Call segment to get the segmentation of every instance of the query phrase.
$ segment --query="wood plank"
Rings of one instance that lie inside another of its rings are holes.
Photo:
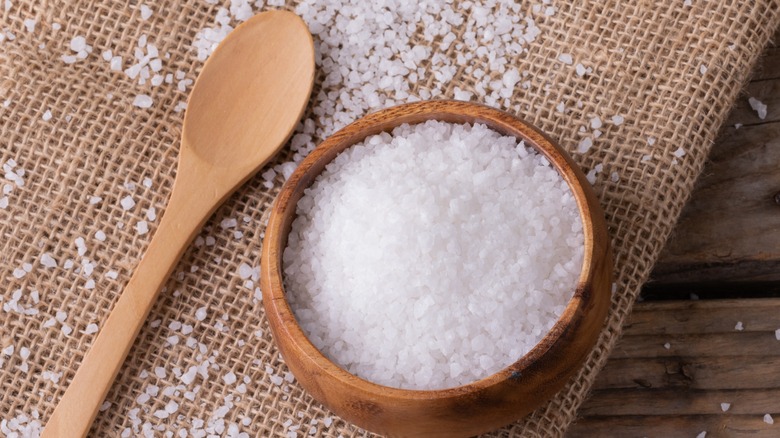
[[[615,390],[595,392],[589,402],[580,411],[581,416],[657,415],[662,416],[674,412],[687,415],[758,415],[762,412],[766,413],[777,412],[780,398],[780,388],[765,389],[735,390],[691,390],[683,391],[675,389]],[[727,412],[722,410],[721,403],[730,403]]]
[[[724,415],[705,415],[703,416],[681,416],[670,419],[664,416],[644,416],[592,417],[585,418],[577,422],[567,433],[567,437],[578,438],[608,437],[613,438],[661,437],[666,438],[695,438],[702,432],[707,432],[706,438],[777,438],[780,434],[780,422],[770,425],[764,422],[762,416]]]
[[[721,282],[726,281],[780,281],[780,235],[776,231],[780,226],[780,186],[780,79],[780,46],[776,43],[768,49],[752,82],[748,85],[744,96],[740,97],[714,145],[708,162],[686,207],[651,276],[649,287],[653,289],[653,295],[661,295],[665,285]],[[768,106],[768,116],[762,121],[748,104],[748,96],[757,97]],[[738,129],[734,128],[737,123],[745,125]],[[780,41],[779,30],[774,41]]]
[[[732,356],[712,357],[673,357],[649,359],[645,358],[618,359],[610,360],[594,382],[594,389],[656,388],[703,389],[755,389],[780,388],[780,356],[754,356],[747,359],[739,353]]]
[[[780,298],[773,299],[657,301],[638,303],[628,322],[627,329],[594,384],[594,390],[579,411],[581,417],[566,436],[575,437],[607,436],[612,437],[696,437],[701,431],[708,431],[707,437],[724,436],[780,436],[780,342],[775,337],[774,329],[780,328]],[[777,420],[776,426],[762,422],[765,413],[771,413]],[[732,403],[728,412],[721,412],[720,403]],[[743,322],[744,330],[738,331],[733,328],[737,320]],[[668,341],[670,349],[663,348]]]
[[[656,334],[641,336],[626,336],[621,339],[611,354],[611,358],[617,359],[640,358],[670,358],[674,357],[687,358],[733,356],[736,350],[743,357],[760,357],[772,354],[780,355],[780,342],[775,337],[774,331],[770,332],[752,331],[734,331],[729,333],[669,335],[661,336]]]
[[[717,333],[730,333],[734,331],[737,322],[742,322],[744,332],[773,332],[780,327],[780,299],[716,300],[697,301],[693,300],[664,302],[665,301],[640,303],[636,306],[630,319],[624,327],[624,336],[656,334],[664,334],[668,335],[694,333],[706,334]],[[698,312],[706,308],[706,317],[701,317]]]

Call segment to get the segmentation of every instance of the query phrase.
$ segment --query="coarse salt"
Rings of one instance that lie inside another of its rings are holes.
[[[767,113],[767,105],[762,102],[754,97],[749,97],[749,104],[753,110],[757,113],[758,117],[762,120],[766,119]]]
[[[286,291],[298,321],[316,347],[351,372],[378,383],[404,388],[427,389],[456,386],[482,378],[512,363],[532,348],[549,331],[570,298],[582,265],[582,225],[572,193],[561,177],[539,153],[482,125],[462,125],[431,121],[417,125],[403,125],[388,133],[373,136],[339,154],[301,198],[283,256]],[[281,378],[270,377],[273,384],[281,385]]]
[[[133,105],[140,108],[149,108],[153,105],[153,101],[151,97],[145,94],[140,94],[135,97],[133,101]]]

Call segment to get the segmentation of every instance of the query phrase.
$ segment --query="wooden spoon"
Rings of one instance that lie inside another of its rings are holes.
[[[191,93],[184,121],[178,170],[167,209],[145,254],[49,420],[42,434],[44,438],[85,436],[165,281],[195,235],[220,204],[237,188],[261,168],[286,143],[308,102],[314,79],[314,51],[312,38],[304,22],[291,12],[270,11],[255,16],[230,33],[206,62]]]

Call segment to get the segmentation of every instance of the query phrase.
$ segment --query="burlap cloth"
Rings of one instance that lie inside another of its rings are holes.
[[[213,24],[218,5],[170,0],[151,4],[155,14],[146,21],[140,18],[138,4],[127,2],[42,2],[27,0],[1,4],[3,41],[0,50],[0,164],[5,164],[7,206],[0,208],[0,272],[3,310],[0,314],[0,417],[6,428],[45,423],[94,337],[87,325],[103,321],[145,249],[164,209],[173,182],[183,113],[174,109],[187,95],[174,84],[154,88],[154,105],[148,109],[132,107],[133,98],[148,89],[125,75],[111,71],[99,53],[107,47],[122,48],[127,59],[141,34],[153,35],[161,53],[169,52],[165,72],[180,70],[193,80],[202,65],[191,45],[197,31]],[[607,215],[614,250],[617,287],[605,330],[585,366],[555,398],[528,417],[496,434],[502,436],[562,436],[620,334],[623,324],[701,170],[712,141],[779,20],[779,2],[735,0],[712,2],[672,0],[639,2],[603,1],[561,3],[552,17],[533,11],[542,36],[508,62],[529,73],[533,86],[515,91],[508,109],[520,113],[572,152],[591,131],[590,118],[599,116],[604,125],[590,152],[573,155],[586,172],[602,164],[594,185]],[[264,215],[282,181],[280,176],[270,190],[258,175],[231,197],[209,222],[196,243],[186,251],[126,361],[93,428],[93,436],[137,435],[207,429],[218,435],[284,436],[288,433],[355,436],[366,433],[336,418],[285,377],[286,369],[275,348],[248,268],[258,268]],[[94,49],[86,59],[67,65],[62,59],[75,35],[83,35]],[[443,93],[452,98],[456,86],[471,92],[475,81],[460,68]],[[580,76],[573,67],[556,61],[563,52],[585,60],[593,73]],[[179,377],[195,365],[203,372],[187,385]],[[130,194],[137,204],[126,211],[119,200]],[[411,91],[414,96],[432,84],[421,79]],[[38,21],[32,33],[23,28],[26,17]],[[150,231],[141,235],[135,224],[147,219]],[[158,219],[148,220],[148,207],[156,207]],[[235,227],[222,228],[224,219],[236,219]],[[612,123],[614,114],[624,116],[623,124]],[[44,252],[53,256],[57,266],[52,267]],[[563,114],[555,106],[568,101]],[[290,159],[288,150],[276,163]],[[457,56],[451,45],[445,56]]]

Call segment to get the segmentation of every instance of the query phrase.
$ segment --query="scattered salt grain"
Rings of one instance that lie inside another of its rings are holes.
[[[731,405],[730,403],[720,403],[720,407],[723,413],[729,410]]]
[[[561,54],[557,59],[567,65],[572,65],[573,63],[573,59],[571,54]]]
[[[736,324],[734,329],[737,331],[743,331],[744,329],[743,323],[740,321],[739,320]]]
[[[736,130],[740,129],[743,125],[742,123],[736,123],[734,126]]]
[[[81,333],[88,335],[93,334],[98,332],[99,328],[97,324],[93,323],[89,323]]]
[[[699,69],[700,74],[703,75],[708,71],[708,69],[706,65],[702,64]]]
[[[564,102],[559,102],[556,107],[556,110],[561,113],[565,113],[565,106]]]
[[[505,137],[482,125],[462,125],[431,121],[417,125],[402,125],[389,134],[375,135],[337,155],[298,203],[297,213],[283,257],[285,281],[290,303],[303,330],[322,352],[354,374],[378,383],[404,388],[427,389],[455,386],[481,378],[503,368],[531,349],[550,329],[569,300],[582,263],[582,226],[571,191],[547,160],[512,137]],[[453,362],[461,365],[456,377],[450,374]],[[274,385],[282,385],[282,377],[269,376]],[[532,180],[535,191],[526,190]],[[436,334],[451,333],[440,340]]]
[[[138,235],[143,235],[147,234],[149,230],[147,221],[143,220],[137,222],[135,227]]]
[[[52,114],[50,110],[46,110],[42,116],[42,120],[44,121],[48,121],[52,119]]]
[[[126,211],[132,209],[136,204],[132,196],[128,195],[121,199],[120,202],[121,207]]]
[[[152,106],[153,102],[152,98],[149,96],[145,94],[140,94],[135,97],[133,101],[133,105],[140,108],[149,108]]]
[[[612,117],[612,123],[616,126],[620,126],[623,122],[624,124],[624,117],[619,115],[616,115]]]
[[[235,383],[237,379],[236,380],[236,375],[231,371],[224,375],[223,378],[224,382],[228,385],[231,385]]]
[[[90,196],[89,200],[89,204],[91,205],[95,205],[102,201],[102,198],[98,196]]]
[[[36,24],[37,24],[36,20],[32,19],[24,19],[23,23],[27,32],[31,33],[34,32]]]
[[[154,373],[157,378],[163,379],[165,378],[167,374],[164,368],[162,367],[155,367],[154,369]]]
[[[593,144],[593,140],[589,137],[587,137],[580,141],[580,142],[577,149],[577,152],[582,154],[588,152],[591,148]]]
[[[706,438],[707,432],[705,431],[703,431],[699,433],[696,437],[697,438]]]
[[[237,220],[234,218],[226,218],[221,221],[220,226],[222,229],[226,229],[233,228],[237,226]]]
[[[656,138],[652,136],[651,136],[647,138],[647,144],[651,146],[655,145],[656,141]]]
[[[682,146],[677,149],[676,149],[673,154],[675,157],[680,158],[684,156],[685,156],[686,152]]]
[[[101,230],[99,230],[95,232],[95,239],[102,242],[106,240],[106,234]]]
[[[602,123],[601,119],[597,116],[595,117],[594,117],[590,120],[590,124],[592,129],[597,129],[602,127]]]
[[[195,316],[198,321],[202,321],[206,318],[207,314],[207,309],[205,306],[197,309],[195,313]]]
[[[663,345],[665,349],[669,350],[671,348],[671,344],[667,342],[668,343],[666,343]]]
[[[140,9],[141,19],[145,21],[149,19],[152,15],[153,12],[150,7],[145,4],[141,4]]]
[[[771,425],[774,424],[774,421],[772,416],[768,413],[764,415],[763,420],[766,423]]]
[[[776,329],[775,332],[775,334],[776,340],[780,341],[780,329]]]
[[[749,97],[749,103],[751,107],[757,114],[760,119],[763,120],[767,117],[767,105],[763,103],[759,100],[753,97]]]

